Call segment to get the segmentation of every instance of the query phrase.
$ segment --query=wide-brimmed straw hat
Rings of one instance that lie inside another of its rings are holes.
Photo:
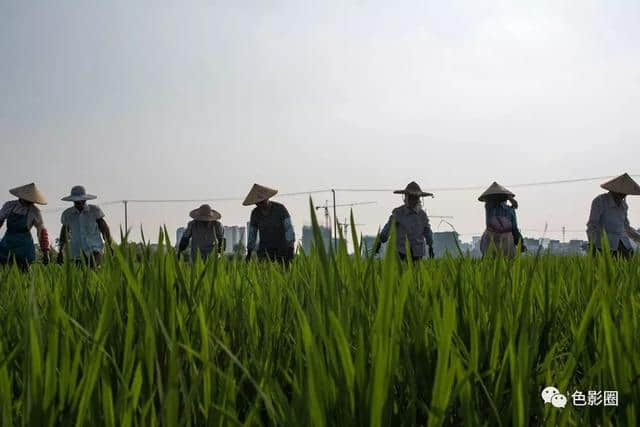
[[[40,190],[36,186],[33,182],[29,184],[14,188],[9,190],[10,194],[14,195],[20,199],[33,203],[42,205],[46,205],[48,203],[46,198]]]
[[[488,189],[484,191],[478,200],[484,202],[487,198],[491,196],[502,195],[506,196],[510,198],[515,196],[515,194],[507,189],[496,182],[493,182]]]
[[[89,194],[88,195],[84,187],[80,185],[72,187],[70,195],[62,198],[61,200],[74,202],[79,201],[83,201],[92,200],[97,198],[97,196]]]
[[[602,184],[601,183],[601,187],[612,192],[628,195],[640,195],[640,187],[626,172],[624,174]]]
[[[221,219],[221,214],[215,210],[211,208],[211,206],[207,204],[203,204],[198,208],[190,212],[190,217],[197,221],[215,221]]]
[[[433,196],[433,194],[432,193],[424,192],[420,187],[415,181],[411,181],[403,190],[398,190],[394,191],[394,194],[402,194],[418,196],[420,197]]]
[[[276,195],[278,191],[258,184],[254,184],[243,202],[243,205],[246,206],[252,205],[267,200]]]

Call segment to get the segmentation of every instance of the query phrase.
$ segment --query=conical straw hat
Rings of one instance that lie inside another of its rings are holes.
[[[34,183],[29,184],[18,187],[9,190],[10,194],[15,196],[26,201],[42,205],[46,205],[48,203],[45,197],[42,192],[38,189]]]
[[[190,212],[190,217],[198,221],[215,221],[221,219],[221,214],[215,210],[211,208],[208,204],[203,204],[198,208]]]
[[[424,192],[420,187],[415,181],[411,181],[403,190],[398,190],[394,191],[394,194],[405,194],[418,196],[422,197],[429,196],[433,196],[433,194],[432,193]]]
[[[250,191],[243,202],[243,205],[246,206],[256,204],[262,201],[267,200],[277,194],[277,190],[266,187],[256,184],[254,184]]]
[[[602,188],[610,191],[622,194],[629,195],[640,195],[640,187],[626,172],[624,174],[602,184],[601,185]]]
[[[505,195],[509,197],[513,197],[516,195],[510,191],[496,182],[494,181],[489,187],[477,200],[485,202],[488,196],[497,195]]]

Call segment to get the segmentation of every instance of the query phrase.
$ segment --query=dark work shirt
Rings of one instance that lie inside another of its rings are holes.
[[[285,206],[277,202],[270,201],[270,206],[266,214],[258,207],[254,208],[251,214],[248,247],[249,251],[254,249],[255,241],[252,237],[256,231],[259,233],[259,250],[274,249],[283,249],[293,245],[294,236],[292,234],[292,230],[290,216]]]

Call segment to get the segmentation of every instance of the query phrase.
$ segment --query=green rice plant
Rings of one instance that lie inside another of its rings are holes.
[[[349,255],[343,235],[337,247],[324,248],[312,202],[310,208],[316,243],[310,254],[299,253],[292,265],[211,257],[190,264],[178,258],[165,230],[160,230],[157,249],[124,241],[105,257],[104,264],[97,271],[68,262],[62,265],[36,265],[26,274],[11,266],[0,268],[0,420],[3,426],[25,425],[128,426],[152,425],[351,426],[638,425],[640,395],[640,256],[627,261],[604,255],[584,257],[558,257],[541,253],[534,257],[472,259],[465,257],[399,262],[393,236],[384,259],[362,253],[352,214],[350,238],[356,251]],[[545,386],[556,386],[562,393],[593,390],[618,390],[619,405],[556,408],[542,401],[540,394]]]

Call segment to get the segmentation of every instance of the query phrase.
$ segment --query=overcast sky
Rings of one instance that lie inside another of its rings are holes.
[[[640,1],[520,1],[264,1],[20,1],[0,0],[0,181],[9,201],[8,188],[34,181],[46,192],[52,209],[67,206],[59,200],[76,184],[83,184],[103,202],[125,199],[243,197],[254,182],[277,188],[283,193],[329,188],[401,188],[414,179],[425,189],[460,186],[488,186],[494,179],[503,184],[640,173]],[[519,219],[521,229],[584,229],[592,197],[600,193],[599,182],[515,189],[520,202]],[[427,213],[454,216],[450,221],[466,240],[483,231],[484,217],[478,191],[440,192],[426,202]],[[162,223],[172,230],[188,221],[188,214],[197,204],[130,205],[130,225],[153,235]],[[363,232],[375,233],[402,198],[386,193],[338,193],[338,202],[378,201],[354,210]],[[251,211],[236,201],[214,204],[227,225],[246,223]],[[280,198],[289,208],[297,229],[310,222],[307,197]],[[114,230],[124,222],[121,205],[103,207]],[[640,200],[629,198],[631,223],[640,227]],[[49,230],[58,234],[59,212],[44,214]],[[318,202],[329,198],[329,193],[314,196]],[[583,231],[566,238],[585,238]]]

